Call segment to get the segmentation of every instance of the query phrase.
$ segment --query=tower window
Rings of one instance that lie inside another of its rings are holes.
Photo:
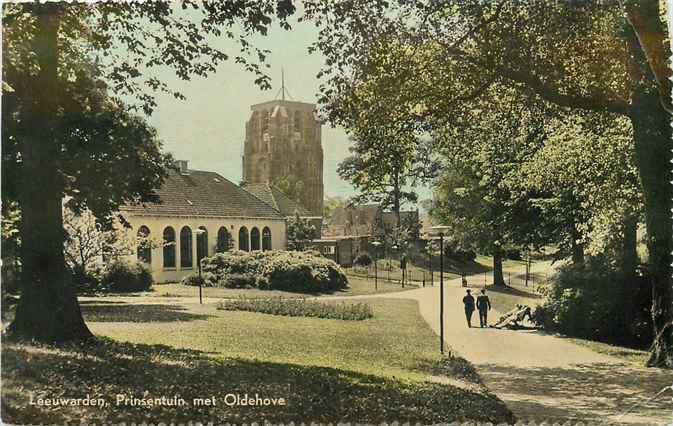
[[[301,115],[300,111],[296,111],[294,117],[294,131],[299,132],[301,131],[302,122],[301,121]]]

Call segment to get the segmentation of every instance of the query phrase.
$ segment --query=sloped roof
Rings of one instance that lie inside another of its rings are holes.
[[[144,214],[202,216],[225,217],[259,217],[279,219],[285,218],[275,208],[215,172],[189,170],[187,175],[176,171],[170,170],[169,175],[162,186],[157,192],[160,199],[160,203],[145,203],[141,205],[127,205],[122,207],[121,211]]]
[[[242,187],[261,200],[273,207],[284,217],[293,216],[297,213],[303,217],[309,217],[314,216],[305,207],[291,199],[279,189],[271,185],[262,183],[252,184],[247,183]]]

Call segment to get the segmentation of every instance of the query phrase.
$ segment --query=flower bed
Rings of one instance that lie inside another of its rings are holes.
[[[278,298],[262,299],[249,299],[245,298],[226,300],[219,303],[217,308],[221,310],[242,311],[248,311],[275,315],[311,317],[331,319],[348,320],[363,320],[371,318],[373,314],[371,306],[364,303],[346,304],[348,303],[327,303],[315,301],[309,301],[305,299],[285,299],[279,296]]]

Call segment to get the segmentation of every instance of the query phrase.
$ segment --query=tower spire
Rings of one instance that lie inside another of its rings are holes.
[[[285,101],[285,91],[284,74],[284,69],[282,66],[281,70],[282,76],[282,100]]]
[[[287,89],[285,85],[284,76],[284,69],[282,66],[281,71],[281,87],[276,94],[274,98],[274,101],[278,99],[279,93],[281,96],[281,100],[284,101],[286,100],[286,93],[289,98],[289,99],[294,101],[294,99]]]

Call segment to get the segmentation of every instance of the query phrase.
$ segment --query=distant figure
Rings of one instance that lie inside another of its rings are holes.
[[[406,254],[403,254],[400,259],[400,268],[402,272],[402,283],[403,287],[404,285],[407,280],[407,276],[406,272],[407,266],[407,258]]]
[[[486,294],[486,290],[482,288],[481,292],[482,294],[477,297],[476,304],[477,308],[479,311],[479,315],[481,327],[488,327],[487,318],[487,314],[491,307],[490,300]]]
[[[466,289],[467,295],[463,299],[464,306],[467,323],[471,329],[471,318],[473,313],[475,309],[475,300],[471,293],[471,289]]]
[[[468,285],[468,283],[465,275],[463,273],[462,275],[462,285],[463,287],[467,287]]]

